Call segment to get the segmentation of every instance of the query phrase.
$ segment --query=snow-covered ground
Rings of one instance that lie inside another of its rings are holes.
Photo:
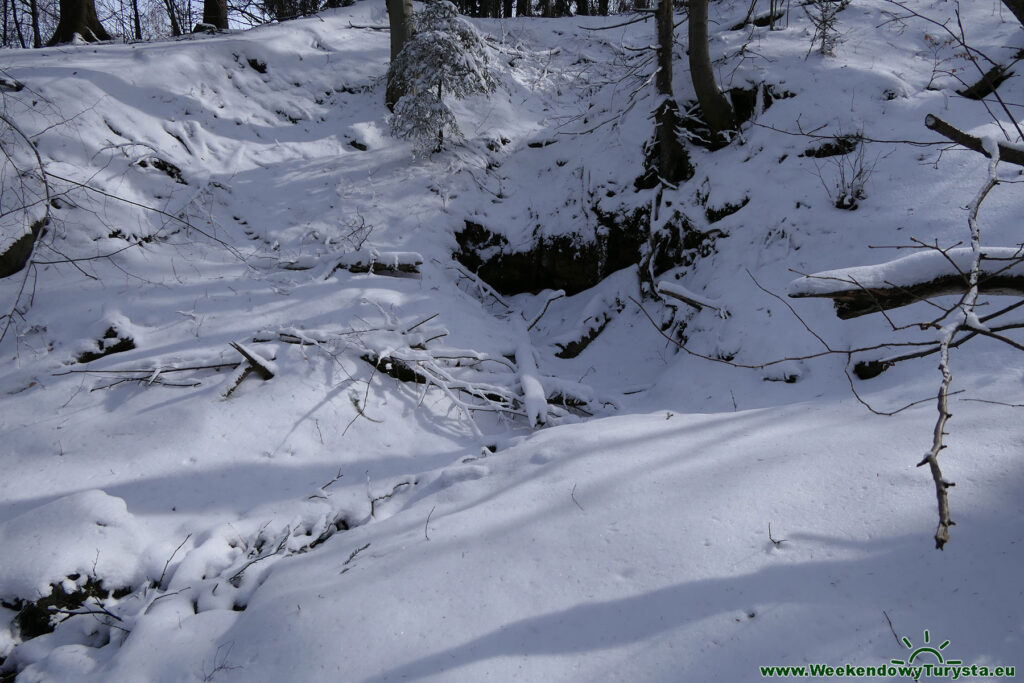
[[[712,52],[725,88],[768,83],[777,97],[723,150],[690,149],[696,177],[661,197],[710,238],[692,263],[661,275],[664,287],[704,306],[642,296],[638,270],[627,268],[578,293],[498,294],[451,258],[468,220],[523,250],[539,238],[601,235],[601,216],[651,206],[655,191],[635,191],[656,100],[650,83],[653,20],[620,27],[625,17],[473,21],[488,38],[500,86],[496,95],[455,103],[467,143],[422,160],[389,135],[382,88],[389,46],[382,0],[364,0],[351,7],[256,30],[145,44],[62,47],[4,53],[4,77],[26,87],[4,94],[4,116],[35,142],[48,174],[51,222],[30,268],[0,280],[3,313],[18,308],[0,345],[0,673],[20,681],[759,680],[763,665],[887,665],[926,643],[950,641],[941,655],[971,665],[1017,665],[1024,649],[1020,568],[1024,559],[1020,408],[983,402],[1024,403],[1024,372],[1018,350],[976,339],[953,353],[954,391],[943,463],[956,527],[943,553],[934,550],[935,492],[927,468],[915,467],[932,443],[934,399],[886,417],[868,411],[851,391],[882,413],[937,394],[936,356],[898,364],[868,382],[847,378],[844,349],[935,339],[933,331],[894,330],[882,315],[839,321],[829,300],[785,299],[799,275],[890,261],[915,239],[945,247],[969,242],[966,207],[985,181],[986,159],[945,145],[922,124],[931,112],[979,136],[999,133],[983,103],[954,94],[971,67],[941,29],[880,0],[856,0],[840,14],[836,56],[808,52],[814,31],[796,6],[784,30],[734,29],[750,3],[713,2]],[[961,6],[968,42],[1003,64],[1024,46],[1022,29],[996,1]],[[981,210],[983,241],[994,249],[1020,243],[1020,172],[1006,165]],[[46,190],[5,165],[1,249],[44,213],[46,200],[10,214],[10,207]],[[92,591],[84,604],[56,603],[54,632],[32,637],[18,612],[41,597]],[[856,211],[835,208],[841,180],[861,168],[868,174]],[[859,133],[863,153],[817,157],[807,150]],[[33,169],[34,156],[9,128],[3,143],[18,169]],[[677,47],[675,85],[680,102],[692,99],[683,44]],[[896,326],[934,318],[926,303],[889,312]],[[1019,119],[1024,86],[1013,76],[998,91]],[[946,21],[954,5],[936,0],[910,3],[921,14]],[[602,332],[574,359],[556,355],[597,328]],[[853,355],[854,362],[900,354],[893,347]],[[261,366],[242,381],[240,348]],[[648,315],[694,354],[668,342]],[[415,272],[389,272],[387,265],[418,263]],[[892,268],[857,272],[890,279]]]

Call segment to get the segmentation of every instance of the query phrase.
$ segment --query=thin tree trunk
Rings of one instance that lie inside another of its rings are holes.
[[[657,56],[658,70],[656,76],[656,89],[659,94],[671,98],[673,94],[672,86],[673,72],[672,54],[674,39],[673,12],[673,0],[660,0],[656,12],[657,34]]]
[[[516,0],[516,15],[520,17],[526,17],[531,16],[532,12],[531,3],[532,5],[532,0]]]
[[[719,89],[715,76],[709,52],[708,35],[708,0],[689,0],[689,23],[688,27],[689,49],[689,62],[692,81],[699,105],[705,121],[713,131],[718,132],[735,129],[736,124],[732,106]]]
[[[33,34],[33,47],[38,48],[42,47],[42,42],[39,25],[39,10],[37,0],[30,0],[29,4],[32,30]]]
[[[133,16],[134,31],[136,40],[142,40],[142,34],[141,23],[138,0],[131,0]]]
[[[12,0],[11,8],[12,12],[12,19],[21,48],[26,48],[26,45],[19,20],[18,19],[16,6],[17,0]]]
[[[441,152],[443,147],[443,125],[438,131],[438,140],[437,147],[435,153]],[[439,103],[442,99],[442,85],[439,81],[437,88],[437,96]]]
[[[395,60],[409,38],[413,12],[411,0],[387,0],[387,8],[389,16],[390,30],[390,54],[391,62]],[[404,93],[396,82],[389,81],[386,88],[385,102],[388,108],[392,109]]]
[[[174,5],[174,0],[164,0],[164,6],[170,22],[172,36],[182,36],[182,31],[177,16]]]
[[[585,16],[590,14],[589,7],[589,0],[576,0],[576,11],[577,15],[581,16]]]
[[[663,182],[675,184],[692,176],[693,169],[686,151],[679,140],[677,132],[679,125],[678,107],[673,96],[673,67],[674,21],[673,0],[660,0],[656,12],[656,18],[658,35],[656,88],[661,100],[655,112],[656,127],[655,134],[655,143],[657,150],[657,173]]]
[[[598,0],[598,13],[603,16],[607,16],[609,12],[609,0]]]

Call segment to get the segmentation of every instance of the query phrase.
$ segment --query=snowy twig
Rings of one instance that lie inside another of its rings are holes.
[[[901,647],[903,644],[896,632],[891,619],[885,610],[883,610],[883,614],[885,617],[892,633],[897,642]]]
[[[429,512],[426,519],[424,527],[424,535],[426,540],[431,540],[428,533],[428,528],[430,519],[433,513],[437,506],[433,506]]]
[[[363,551],[369,548],[372,543],[368,542],[362,546],[357,548],[351,552],[349,556],[342,566],[344,568],[338,573],[343,574],[352,569],[348,565]]]
[[[851,357],[855,354],[887,348],[930,345],[934,342],[888,342],[869,346],[846,349],[835,349],[819,338],[826,346],[826,350],[811,354],[781,358],[759,363],[747,364],[699,353],[665,333],[644,306],[632,297],[628,297],[640,310],[659,334],[668,341],[688,354],[705,360],[739,368],[760,370],[783,363],[815,359],[830,355],[841,355]]]
[[[577,487],[576,483],[574,483],[570,493],[571,498],[573,502],[581,511],[585,511],[582,505],[578,501],[575,496],[575,491]]]
[[[946,325],[941,330],[940,353],[940,370],[942,377],[937,398],[938,417],[933,432],[932,447],[917,466],[928,464],[935,484],[938,507],[939,521],[935,536],[936,548],[941,550],[949,539],[949,527],[955,524],[950,517],[947,489],[954,485],[943,477],[937,456],[944,448],[945,425],[952,416],[948,408],[949,388],[952,382],[952,373],[949,366],[949,348],[957,331],[964,326],[977,329],[971,322],[976,319],[975,311],[979,294],[978,287],[982,256],[980,229],[978,215],[981,205],[989,193],[998,183],[999,146],[991,139],[986,141],[986,150],[990,159],[987,179],[968,207],[968,224],[970,229],[973,257],[968,281],[969,287],[967,295],[958,308],[962,317],[960,321]]]
[[[794,137],[803,137],[818,140],[835,140],[837,136],[832,134],[820,134],[813,132],[800,131],[796,132],[783,129],[764,123],[753,121],[751,125]],[[897,144],[903,144],[915,147],[923,147],[936,146],[946,144],[941,142],[930,142],[905,139],[885,139],[873,138],[861,135],[861,139],[865,142],[870,143]]]
[[[550,304],[554,301],[565,297],[566,295],[565,290],[558,290],[547,298],[543,307],[540,312],[527,327],[527,331],[532,330],[546,313]]]
[[[249,567],[261,561],[279,554],[284,550],[289,536],[291,532],[290,528],[286,528],[277,546],[272,552],[260,555],[248,561],[234,574],[228,579],[228,583],[235,587],[239,587],[244,573]]]
[[[397,493],[399,489],[408,486],[412,486],[416,484],[416,481],[405,481],[395,484],[390,492],[385,494],[370,498],[370,514],[372,518],[375,514],[376,508],[376,503],[379,501],[387,500],[393,497]]]

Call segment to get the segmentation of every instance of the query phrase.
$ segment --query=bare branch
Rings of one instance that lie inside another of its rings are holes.
[[[991,155],[986,151],[982,140],[963,131],[933,114],[928,114],[925,119],[925,126],[952,141],[971,150],[982,154],[987,157]],[[999,155],[1001,160],[1018,166],[1024,166],[1024,150],[999,143]]]

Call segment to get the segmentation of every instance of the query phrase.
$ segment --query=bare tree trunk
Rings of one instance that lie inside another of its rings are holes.
[[[438,129],[438,140],[436,149],[434,150],[436,154],[437,153],[442,151],[444,138],[443,135],[443,126]],[[437,90],[437,98],[440,103],[442,100],[442,84],[438,81]]]
[[[170,24],[172,37],[182,36],[182,31],[181,26],[178,20],[176,9],[174,4],[174,0],[164,0],[164,6],[168,16]]]
[[[411,34],[411,22],[413,13],[412,0],[387,0],[387,8],[389,16],[390,30],[390,54],[391,62],[395,60]],[[392,109],[404,93],[397,83],[389,80],[386,89],[385,102],[388,108]]]
[[[716,81],[709,53],[708,34],[708,0],[689,0],[689,23],[688,27],[689,49],[689,62],[692,81],[703,117],[713,131],[719,132],[736,128],[735,116],[731,105],[720,90]]]
[[[110,36],[100,23],[95,8],[94,0],[60,0],[60,19],[56,30],[47,45],[55,45],[61,43],[71,42],[76,34],[80,35],[84,40],[91,42],[102,40],[111,40]]]
[[[576,14],[582,16],[590,15],[589,0],[576,0]]]
[[[507,18],[511,18],[513,16],[513,12],[514,4],[513,0],[502,0],[502,7],[503,17]]]
[[[203,9],[203,23],[212,25],[219,29],[226,30],[228,27],[227,4],[226,0],[204,0]]]
[[[516,15],[520,17],[526,17],[531,16],[532,12],[531,3],[532,5],[532,0],[516,0]]]
[[[133,25],[135,37],[136,40],[142,40],[142,34],[141,23],[138,0],[131,0],[133,16]]]
[[[607,16],[609,12],[609,0],[598,0],[598,13],[603,16]]]
[[[39,9],[37,0],[30,0],[29,6],[30,8],[31,23],[33,35],[33,47],[38,48],[42,47],[42,42],[39,25]]]
[[[663,182],[675,184],[692,176],[693,169],[686,151],[680,142],[677,133],[679,125],[678,107],[673,96],[673,65],[674,21],[673,0],[660,0],[656,12],[656,18],[658,35],[656,88],[661,100],[655,112],[656,127],[655,134],[655,143],[657,154],[657,174]]]
[[[21,48],[26,48],[26,45],[20,23],[18,19],[16,6],[17,0],[12,0],[11,6],[12,18],[19,43]]]

